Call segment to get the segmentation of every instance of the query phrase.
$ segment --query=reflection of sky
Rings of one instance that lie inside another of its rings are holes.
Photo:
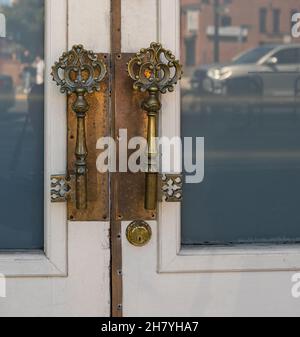
[[[13,0],[0,0],[0,6],[3,5],[11,5],[13,2]]]

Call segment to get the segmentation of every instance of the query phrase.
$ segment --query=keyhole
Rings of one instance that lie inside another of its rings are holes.
[[[144,222],[140,221],[137,221],[130,224],[127,229],[126,234],[128,240],[132,245],[140,247],[144,246],[145,244],[149,242],[152,234],[150,226]]]

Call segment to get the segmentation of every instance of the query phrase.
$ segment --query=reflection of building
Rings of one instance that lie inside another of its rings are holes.
[[[220,26],[219,32],[220,46],[220,61],[225,62],[244,50],[254,47],[260,44],[273,43],[287,43],[300,41],[300,39],[292,39],[291,32],[291,16],[296,12],[300,12],[300,0],[219,0]],[[195,66],[207,63],[213,63],[214,57],[214,38],[215,34],[214,17],[214,0],[181,0],[182,14],[182,58],[186,66]]]

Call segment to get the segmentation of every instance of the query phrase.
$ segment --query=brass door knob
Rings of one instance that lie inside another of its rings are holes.
[[[148,113],[148,129],[147,133],[148,153],[148,169],[146,174],[145,205],[145,209],[150,210],[155,210],[157,206],[158,173],[157,164],[157,160],[158,154],[156,141],[157,137],[157,116],[162,106],[160,98],[160,94],[164,94],[168,91],[170,92],[174,91],[174,87],[181,78],[182,74],[182,67],[180,63],[171,52],[163,48],[160,43],[151,43],[150,47],[146,49],[142,49],[128,62],[128,72],[130,77],[134,80],[134,84],[133,88],[144,92],[147,91],[149,95],[142,103],[142,108]]]

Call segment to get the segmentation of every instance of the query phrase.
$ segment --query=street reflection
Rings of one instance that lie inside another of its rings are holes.
[[[44,173],[44,85],[44,0],[0,0],[0,12],[6,17],[6,36],[0,38],[0,146],[1,172],[0,209],[1,213],[0,222],[0,249],[43,249],[43,226],[44,222],[43,215],[44,202],[43,197]]]
[[[246,0],[181,0],[181,52],[185,66],[185,74],[182,86],[182,136],[205,137],[205,179],[201,185],[185,185],[182,215],[182,239],[184,244],[216,244],[281,242],[286,243],[300,241],[300,214],[298,205],[300,189],[300,39],[292,36],[292,15],[300,11],[299,1],[256,0],[250,2]]]

